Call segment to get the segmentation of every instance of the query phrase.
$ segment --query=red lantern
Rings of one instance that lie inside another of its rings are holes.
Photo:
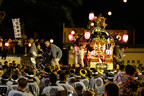
[[[93,12],[92,11],[89,15],[89,20],[94,20],[95,17]]]
[[[123,42],[127,42],[128,40],[128,36],[129,35],[125,34],[123,36]]]
[[[74,38],[73,34],[69,34],[68,37],[71,42],[72,40],[73,42]]]
[[[90,37],[91,35],[89,31],[86,31],[84,35],[85,40],[86,39],[90,39]]]

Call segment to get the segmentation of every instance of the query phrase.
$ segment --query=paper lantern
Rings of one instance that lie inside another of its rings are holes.
[[[69,34],[68,37],[71,42],[72,40],[73,42],[74,38],[73,34]]]
[[[125,34],[123,36],[123,42],[127,42],[128,40],[128,36],[129,35]]]
[[[92,11],[89,15],[89,20],[94,20],[95,17],[93,12]]]
[[[50,39],[50,43],[53,43],[55,41],[52,39]]]
[[[89,31],[86,31],[84,35],[85,40],[86,39],[90,39],[90,37],[91,35]]]

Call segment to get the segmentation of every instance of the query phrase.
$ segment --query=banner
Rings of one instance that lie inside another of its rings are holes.
[[[21,29],[20,22],[20,18],[14,18],[16,19],[12,19],[13,26],[14,30],[14,34],[15,38],[21,38]]]

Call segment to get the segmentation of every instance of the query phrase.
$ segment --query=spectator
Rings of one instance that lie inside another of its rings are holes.
[[[79,73],[76,73],[75,77],[75,81],[76,82],[72,83],[72,87],[74,88],[78,95],[78,96],[82,96],[86,90],[86,88],[83,82],[80,82],[80,79],[81,77]]]
[[[38,84],[37,84],[35,80],[34,82],[34,74],[33,70],[31,70],[29,69],[27,73],[27,81],[28,83],[26,88],[26,92],[30,93],[28,92],[30,92],[35,96],[39,96],[39,92],[40,92]]]
[[[68,93],[68,89],[69,90],[73,91],[73,96],[77,96],[77,94],[75,90],[72,86],[67,83],[67,79],[68,75],[67,77],[66,73],[62,72],[60,74],[60,82],[57,84],[61,86],[66,90],[67,90]]]
[[[7,85],[11,86],[15,91],[17,88],[18,75],[19,74],[13,74],[11,80],[7,82]]]
[[[51,73],[49,77],[50,77],[50,79],[51,85],[44,88],[42,92],[43,94],[47,94],[49,96],[57,96],[55,95],[59,92],[57,91],[63,91],[65,89],[61,86],[56,84],[57,79],[57,75],[53,73]]]
[[[27,80],[23,78],[21,78],[18,80],[17,89],[18,90],[13,90],[9,92],[8,96],[34,96],[30,93],[25,92],[25,89],[27,84]]]
[[[75,70],[73,69],[71,69],[69,73],[70,77],[66,80],[69,82],[67,83],[71,85],[74,81],[75,75]]]
[[[87,71],[83,69],[81,69],[80,72],[81,77],[80,82],[83,82],[87,89],[89,86],[89,81],[86,77],[87,73]]]
[[[40,89],[40,93],[42,93],[42,91],[46,86],[50,86],[50,81],[49,76],[51,72],[51,69],[49,68],[45,68],[44,71],[44,77],[42,77],[42,78],[39,85]]]
[[[7,53],[8,51],[8,49],[5,45],[2,51],[2,58],[0,58],[6,60]]]
[[[101,94],[99,92],[99,88],[103,86],[104,83],[102,79],[99,75],[100,74],[95,68],[92,73],[93,78],[90,80],[90,84],[89,89],[95,92],[96,95]]]
[[[6,84],[10,77],[11,76],[7,73],[4,73],[2,76],[1,80],[0,89],[0,95],[4,96],[8,96],[9,91],[13,90],[12,89],[12,87],[11,87]]]
[[[133,90],[132,86],[135,85],[142,85],[142,81],[136,80],[135,81],[134,77],[136,70],[136,68],[135,67],[131,65],[127,65],[125,69],[126,71],[126,75],[125,75],[121,78],[122,82],[121,86],[120,87],[120,95],[125,96],[130,96],[134,93],[133,92],[132,90]]]
[[[2,53],[3,44],[3,40],[1,36],[0,37],[0,53]]]
[[[118,85],[112,82],[108,83],[105,85],[104,96],[119,96],[119,89]],[[127,94],[127,96],[128,96],[128,95]]]
[[[122,84],[121,77],[125,75],[125,65],[120,65],[120,69],[118,73],[114,76],[114,83],[116,83],[120,86]]]

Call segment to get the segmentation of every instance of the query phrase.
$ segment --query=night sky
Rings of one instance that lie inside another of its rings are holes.
[[[38,2],[34,3],[30,3],[32,2],[25,3],[25,1],[34,1],[32,0],[3,0],[3,1],[2,5],[0,9],[6,11],[6,16],[4,20],[2,21],[0,29],[1,31],[0,35],[2,35],[8,30],[9,32],[9,30],[13,31],[12,29],[12,25],[11,18],[17,18],[17,17],[21,18],[21,22],[25,22],[25,30],[27,34],[27,35],[32,36],[34,31],[35,32],[39,32],[37,33],[42,37],[49,38],[54,37],[56,43],[60,41],[56,38],[60,38],[57,36],[61,36],[62,32],[62,23],[66,23],[66,27],[82,27],[86,28],[86,27],[88,23],[88,16],[91,11],[93,11],[97,17],[100,13],[107,18],[106,23],[109,25],[105,28],[108,29],[118,29],[118,30],[122,29],[131,30],[135,29],[136,31],[136,44],[144,44],[143,39],[142,41],[143,35],[144,17],[143,9],[144,9],[142,0],[127,0],[127,3],[124,3],[123,0],[81,0],[80,1],[82,1],[82,5],[80,5],[76,7],[70,3],[66,3],[68,2],[64,0],[34,0]],[[64,14],[69,13],[69,11],[65,11],[65,12],[59,8],[60,5],[68,6],[68,7],[71,12],[70,16],[73,18],[72,19],[67,15]],[[107,13],[109,11],[113,12],[111,16],[108,16]],[[72,1],[74,2],[80,0],[69,0],[67,1]],[[72,24],[71,25],[71,20],[74,23]]]

